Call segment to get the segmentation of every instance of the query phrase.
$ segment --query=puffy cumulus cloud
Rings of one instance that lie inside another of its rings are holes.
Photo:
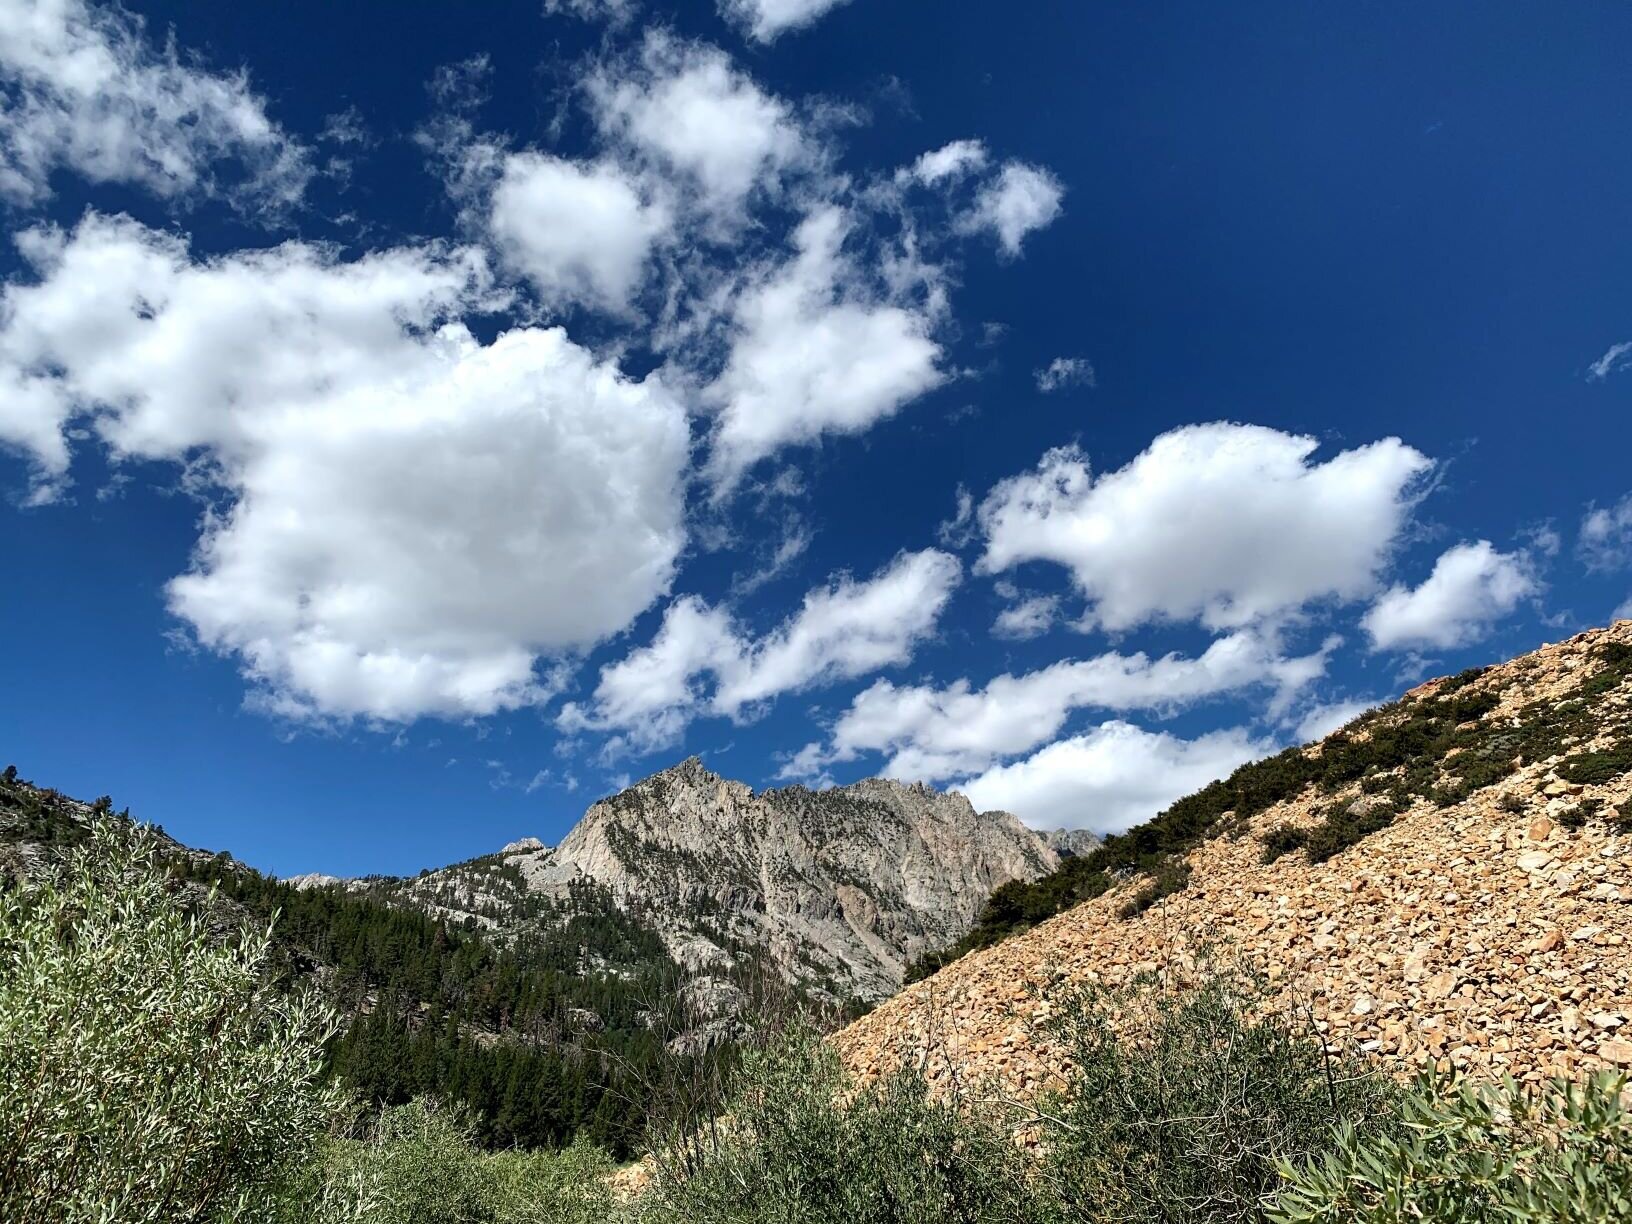
[[[1615,343],[1603,354],[1589,366],[1588,381],[1600,381],[1632,362],[1632,341]]]
[[[796,254],[784,264],[769,268],[742,291],[731,308],[731,348],[723,370],[703,394],[717,410],[709,469],[718,496],[729,492],[753,464],[790,444],[809,443],[825,435],[859,433],[943,381],[929,306],[913,307],[882,299],[865,285],[843,249],[850,220],[841,208],[823,207],[808,217],[795,233]]]
[[[458,319],[489,304],[484,264],[472,252],[431,248],[389,250],[348,263],[301,243],[195,263],[182,242],[129,221],[90,216],[71,234],[36,229],[21,240],[39,282],[7,286],[0,310],[0,436],[32,454],[44,492],[60,486],[68,466],[63,430],[78,421],[95,429],[115,457],[185,462],[224,495],[207,515],[190,570],[169,584],[169,605],[207,647],[238,656],[263,705],[282,714],[404,720],[427,714],[468,717],[540,701],[552,685],[538,673],[541,656],[583,647],[619,630],[667,589],[684,538],[682,481],[690,442],[684,410],[656,378],[634,383],[554,330],[518,328],[483,346]]]
[[[528,277],[548,307],[578,302],[617,312],[625,311],[645,278],[652,247],[670,234],[674,223],[670,209],[635,178],[610,162],[578,163],[533,151],[506,155],[492,187],[487,221],[494,244],[509,264]]]
[[[847,579],[807,594],[799,612],[780,628],[757,643],[745,657],[745,665],[722,676],[715,703],[727,712],[823,681],[848,679],[909,660],[913,647],[932,632],[962,574],[959,561],[945,552],[930,549],[903,554],[865,583]]]
[[[311,173],[308,152],[269,118],[263,100],[253,92],[244,73],[222,74],[198,67],[171,43],[156,49],[147,39],[143,20],[116,7],[100,8],[75,0],[0,0],[0,194],[25,203],[48,196],[52,171],[66,167],[96,183],[131,183],[169,198],[228,191],[239,201],[277,209],[299,201]],[[219,177],[225,168],[232,171],[228,184]]]
[[[705,702],[703,679],[740,666],[745,649],[730,613],[692,595],[671,602],[652,641],[603,669],[589,709],[569,702],[556,722],[563,731],[618,731],[620,744],[645,753],[674,743]]]
[[[1322,463],[1309,462],[1318,441],[1257,426],[1217,423],[1182,428],[1160,436],[1125,467],[1094,478],[1085,455],[1074,446],[1049,451],[1036,470],[999,483],[978,511],[986,547],[978,568],[990,574],[1036,559],[1066,566],[1089,605],[1084,621],[1117,631],[1152,621],[1198,619],[1210,629],[1233,629],[1276,616],[1323,597],[1353,599],[1369,595],[1413,504],[1417,484],[1432,466],[1426,457],[1393,437],[1341,453]]]
[[[1233,771],[1238,766],[1272,751],[1274,745],[1254,739],[1245,729],[1222,730],[1188,740],[1165,733],[1152,733],[1122,721],[1110,721],[1084,734],[1053,742],[1024,760],[992,769],[959,786],[978,810],[1007,810],[1035,828],[1085,828],[1101,835],[1119,833],[1154,816],[1180,798]]]
[[[1215,641],[1198,657],[1108,653],[1087,660],[1065,660],[1026,674],[999,676],[977,691],[963,678],[944,688],[896,685],[881,679],[856,696],[835,725],[828,751],[805,750],[797,761],[814,769],[876,751],[887,755],[883,773],[901,780],[934,782],[974,774],[1007,757],[1029,751],[1057,736],[1072,712],[1092,708],[1117,712],[1177,710],[1206,699],[1258,687],[1273,688],[1271,711],[1283,711],[1295,694],[1324,673],[1328,654],[1340,643],[1332,638],[1316,654],[1284,658],[1271,641],[1243,631]]]
[[[1488,540],[1456,545],[1441,555],[1428,579],[1414,589],[1395,584],[1377,600],[1361,621],[1375,650],[1430,647],[1451,648],[1478,640],[1496,620],[1511,613],[1521,601],[1538,593],[1540,588],[1526,554],[1498,552]]]
[[[1096,385],[1096,375],[1092,364],[1084,358],[1055,357],[1047,366],[1034,370],[1034,380],[1039,391],[1046,394],[1072,386],[1086,386],[1091,388]]]
[[[779,695],[858,676],[909,660],[916,644],[931,634],[962,573],[960,563],[951,555],[932,549],[902,554],[865,582],[847,576],[807,594],[799,610],[758,640],[739,627],[727,611],[688,596],[671,604],[653,641],[603,669],[589,705],[568,704],[557,721],[562,729],[618,733],[611,747],[648,751],[671,744],[691,719],[703,712],[735,718],[749,716],[755,707]],[[712,678],[711,693],[702,683]]]
[[[741,26],[753,40],[763,43],[773,42],[781,33],[802,29],[812,25],[828,12],[848,0],[719,0],[719,11],[723,16]]]
[[[734,222],[752,193],[775,185],[780,171],[813,163],[820,152],[786,103],[764,92],[718,48],[681,40],[660,30],[647,35],[638,58],[604,63],[588,78],[587,87],[594,115],[603,137],[636,159],[689,182],[700,206]]]
[[[1020,255],[1026,235],[1050,224],[1061,214],[1064,190],[1058,179],[1048,170],[1018,162],[1008,162],[996,177],[981,187],[971,209],[960,219],[959,227],[967,232],[989,231],[995,236],[1002,251],[1012,257]]]
[[[984,143],[975,139],[964,139],[951,142],[939,148],[922,154],[903,175],[920,183],[931,186],[960,178],[967,174],[984,169],[988,161],[988,154]]]
[[[1379,703],[1368,699],[1352,699],[1316,705],[1305,712],[1296,725],[1295,734],[1301,744],[1321,739],[1347,725],[1362,714],[1375,707]]]
[[[1619,570],[1632,565],[1632,493],[1609,507],[1591,507],[1583,518],[1578,535],[1577,555],[1589,570],[1603,572]]]

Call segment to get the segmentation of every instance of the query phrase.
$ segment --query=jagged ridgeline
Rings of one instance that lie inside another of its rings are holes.
[[[592,806],[557,847],[523,849],[505,859],[523,874],[528,896],[559,896],[576,881],[591,880],[608,890],[622,910],[657,932],[671,956],[694,975],[731,975],[749,961],[763,964],[789,985],[831,1006],[875,1002],[899,989],[908,961],[954,942],[968,929],[993,889],[1052,871],[1061,860],[1051,844],[1006,812],[977,813],[963,796],[876,779],[816,792],[800,786],[760,791],[714,774],[693,757]]]
[[[1526,702],[1510,715],[1495,715],[1508,689],[1525,682],[1529,659],[1496,668],[1476,668],[1423,686],[1400,699],[1369,712],[1314,746],[1289,748],[1274,756],[1254,762],[1180,800],[1159,815],[1035,880],[1011,882],[995,890],[971,931],[949,949],[914,962],[907,979],[917,981],[970,951],[986,948],[1130,880],[1144,880],[1119,911],[1127,918],[1186,888],[1191,872],[1184,856],[1211,837],[1240,832],[1255,816],[1309,791],[1331,797],[1358,784],[1359,797],[1329,802],[1314,825],[1279,824],[1262,835],[1265,861],[1299,850],[1321,863],[1383,828],[1420,802],[1447,808],[1500,783],[1523,767],[1559,756],[1558,776],[1572,786],[1606,782],[1632,770],[1632,704],[1607,698],[1632,681],[1632,644],[1613,630],[1591,635],[1590,662],[1564,691]],[[1571,819],[1632,820],[1632,812],[1603,811],[1601,802],[1588,799]]]
[[[335,1002],[346,1024],[329,1049],[330,1071],[374,1101],[391,1105],[422,1094],[455,1098],[475,1112],[483,1140],[496,1146],[558,1146],[580,1133],[622,1155],[638,1141],[658,1085],[685,1082],[675,1060],[724,1056],[773,987],[778,1004],[852,1016],[899,988],[909,961],[944,948],[964,934],[995,887],[1035,879],[1098,843],[1080,833],[1038,835],[1007,813],[976,813],[963,796],[875,779],[819,792],[798,786],[760,792],[712,773],[693,758],[592,805],[558,847],[523,838],[498,852],[407,878],[268,877],[241,864],[164,839],[166,865],[181,904],[201,905],[212,888],[219,922],[264,927],[276,912],[277,972],[290,983],[314,983]],[[10,778],[0,784],[0,865],[11,874],[34,870],[83,837],[96,808]]]

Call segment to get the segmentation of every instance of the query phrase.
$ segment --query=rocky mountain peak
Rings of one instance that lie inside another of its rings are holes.
[[[978,814],[963,795],[877,778],[820,791],[800,786],[761,791],[715,774],[693,756],[592,805],[556,848],[508,858],[532,890],[564,898],[578,881],[592,881],[651,924],[675,958],[696,973],[729,973],[746,954],[764,957],[790,981],[837,998],[879,999],[900,986],[907,963],[960,937],[994,889],[1013,879],[1029,880],[1056,867],[1059,858],[1048,844],[1006,813]]]
[[[635,784],[634,787],[647,786],[659,780],[665,780],[677,784],[702,788],[714,786],[726,780],[722,776],[708,769],[700,756],[694,754],[666,768]]]
[[[529,836],[509,843],[498,853],[399,881],[388,889],[396,901],[497,932],[567,919],[584,896],[612,904],[659,936],[671,956],[694,975],[727,976],[751,962],[768,964],[790,982],[831,999],[878,1000],[900,987],[907,964],[960,938],[974,922],[992,891],[1013,880],[1031,880],[1056,868],[1061,858],[1052,844],[1005,812],[977,813],[965,795],[878,777],[820,791],[799,785],[760,791],[711,771],[694,755],[594,803],[555,848]],[[334,881],[313,876],[297,883],[316,886]]]

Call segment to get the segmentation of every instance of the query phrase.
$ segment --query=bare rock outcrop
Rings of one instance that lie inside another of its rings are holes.
[[[507,855],[504,862],[520,871],[530,891],[565,897],[575,882],[593,881],[656,930],[675,959],[694,972],[717,973],[732,968],[746,955],[765,958],[792,983],[837,998],[879,999],[899,988],[908,961],[952,943],[969,928],[991,891],[1012,879],[1030,880],[1057,867],[1058,857],[1048,843],[1008,813],[977,813],[962,795],[879,779],[818,791],[799,786],[760,792],[712,773],[694,757],[593,805],[557,847]]]

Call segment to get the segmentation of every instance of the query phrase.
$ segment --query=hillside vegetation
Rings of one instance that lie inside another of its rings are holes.
[[[908,976],[916,981],[971,950],[987,947],[1129,880],[1141,881],[1120,906],[1124,918],[1185,887],[1191,870],[1184,856],[1210,837],[1238,830],[1263,812],[1312,792],[1327,801],[1313,824],[1275,826],[1262,836],[1269,859],[1301,848],[1315,863],[1327,860],[1423,801],[1447,808],[1503,781],[1529,764],[1557,758],[1586,739],[1603,739],[1602,747],[1576,751],[1559,761],[1559,777],[1578,784],[1610,782],[1632,768],[1632,709],[1611,694],[1624,694],[1632,673],[1632,641],[1610,637],[1591,648],[1586,673],[1567,695],[1539,697],[1498,718],[1489,718],[1524,677],[1511,666],[1482,681],[1492,669],[1468,670],[1369,712],[1310,750],[1296,746],[1241,768],[1175,803],[1161,814],[1034,881],[1011,881],[995,891],[971,931],[950,949],[917,962]],[[1363,798],[1346,796],[1357,785]]]
[[[1632,1043],[1618,1035],[1632,1019],[1632,950],[1625,935],[1632,871],[1632,622],[1621,622],[1499,666],[1427,683],[1322,741],[1246,767],[1034,885],[1000,890],[959,956],[835,1038],[850,1064],[865,1079],[944,1050],[930,1065],[932,1078],[996,1076],[1017,1095],[1046,1089],[1061,1053],[1046,1031],[1050,992],[1079,981],[1124,982],[1146,972],[1181,982],[1208,959],[1238,960],[1272,976],[1284,999],[1305,1008],[1335,1046],[1393,1061],[1539,1079],[1632,1065]]]
[[[1070,1052],[1066,1082],[1029,1112],[977,1092],[938,1093],[914,1070],[858,1085],[812,1029],[795,1022],[752,1046],[730,1079],[721,1122],[651,1132],[655,1171],[636,1198],[616,1193],[608,1159],[581,1139],[562,1152],[482,1152],[461,1114],[429,1098],[370,1112],[322,1076],[322,1041],[337,1017],[311,990],[287,991],[270,982],[268,936],[212,929],[211,907],[180,906],[153,836],[103,818],[61,863],[0,892],[0,1219],[23,1224],[178,1220],[278,1224],[661,1224],[1143,1224],[1417,1220],[1612,1221],[1632,1206],[1632,1125],[1617,1078],[1550,1084],[1535,1092],[1425,1080],[1406,1090],[1355,1058],[1336,1059],[1297,1015],[1270,1009],[1261,983],[1223,973],[1182,994],[1112,994],[1088,987],[1060,999],[1053,1027]],[[1143,1039],[1121,1036],[1129,1007],[1146,1009]]]
[[[421,912],[368,886],[294,889],[83,804],[0,777],[0,1218],[42,1224],[121,1220],[352,1224],[1172,1224],[1402,1224],[1419,1221],[1607,1224],[1632,1217],[1632,1113],[1622,1069],[1632,1063],[1632,947],[1623,931],[1632,893],[1632,622],[1497,667],[1429,683],[1324,741],[1226,779],[1023,895],[1046,898],[991,945],[972,949],[828,1040],[798,1016],[758,1017],[735,1056],[697,1063],[619,993],[649,971],[658,990],[673,982],[648,939],[617,916],[577,928],[584,946],[550,946],[543,929],[490,939],[477,913]],[[693,1091],[691,1109],[652,1111],[638,1102],[610,1128],[604,1102],[661,1084]],[[500,1096],[484,1096],[458,1075],[506,1065],[513,1078]],[[537,1119],[549,1151],[512,1147],[526,1117]],[[649,1065],[612,1044],[639,1026]],[[553,1071],[530,1083],[516,1075],[526,1057]],[[601,902],[588,892],[569,901],[580,918]],[[597,1031],[573,1008],[598,1002]],[[638,1167],[615,1170],[618,1154],[644,1154]],[[1070,880],[1093,894],[1071,906]]]
[[[679,974],[657,939],[586,885],[577,892],[572,920],[558,927],[542,923],[522,938],[500,944],[471,924],[435,917],[372,894],[334,887],[297,888],[218,855],[194,851],[161,837],[154,852],[178,899],[198,902],[214,889],[213,926],[267,929],[277,915],[264,971],[283,989],[315,985],[337,1015],[338,1029],[325,1045],[324,1072],[375,1104],[396,1106],[430,1093],[468,1109],[473,1137],[488,1147],[559,1147],[581,1134],[616,1153],[628,1154],[640,1143],[653,1084],[668,1060],[664,1043],[679,1036],[681,1016],[659,1004],[675,994]],[[94,808],[21,781],[12,773],[0,781],[0,847],[14,872],[51,862],[88,840]]]

